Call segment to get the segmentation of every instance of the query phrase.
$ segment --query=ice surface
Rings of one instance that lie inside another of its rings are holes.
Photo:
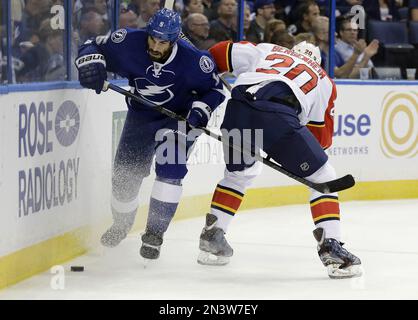
[[[139,253],[139,237],[137,233],[131,235],[117,247],[113,249],[100,248],[65,265],[65,290],[53,290],[50,284],[54,275],[47,271],[0,292],[0,299],[418,299],[418,200],[393,200],[395,201],[347,202],[341,204],[343,236],[347,248],[362,259],[365,274],[361,278],[338,280],[330,280],[316,253],[316,244],[312,235],[313,225],[308,205],[299,205],[244,211],[238,214],[232,223],[227,238],[235,251],[229,265],[221,267],[199,265],[196,261],[198,253],[198,238],[204,223],[204,217],[173,223],[167,231],[160,259],[144,268]],[[71,265],[85,265],[85,271],[77,273],[69,271]]]

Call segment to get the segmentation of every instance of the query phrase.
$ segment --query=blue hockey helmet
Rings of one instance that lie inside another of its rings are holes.
[[[172,10],[164,8],[155,13],[150,19],[147,24],[147,32],[150,36],[166,41],[175,42],[179,37],[181,30],[181,19],[178,13]]]

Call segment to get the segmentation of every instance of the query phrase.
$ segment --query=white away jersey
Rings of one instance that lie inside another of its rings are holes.
[[[209,50],[213,56],[220,72],[228,71],[237,76],[234,86],[254,84],[248,91],[253,92],[272,81],[283,81],[290,87],[301,104],[302,110],[299,116],[300,122],[311,130],[324,148],[329,147],[332,141],[334,100],[336,99],[336,90],[334,82],[330,79],[320,65],[308,57],[289,49],[273,44],[262,43],[257,45],[247,42],[234,43],[227,41],[217,44]]]

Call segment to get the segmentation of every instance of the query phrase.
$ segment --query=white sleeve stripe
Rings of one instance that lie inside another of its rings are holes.
[[[75,61],[76,67],[79,68],[86,65],[93,63],[102,63],[106,68],[106,64],[105,57],[101,54],[88,54],[90,55],[85,55],[79,58]]]
[[[203,111],[205,115],[206,115],[209,120],[211,116],[211,114],[210,107],[205,103],[200,101],[196,101],[192,103],[192,108],[197,108]]]

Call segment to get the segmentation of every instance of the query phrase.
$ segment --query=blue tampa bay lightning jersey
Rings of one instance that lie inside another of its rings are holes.
[[[152,62],[147,52],[147,39],[148,35],[145,30],[127,29],[119,29],[111,34],[100,36],[93,40],[89,40],[79,48],[79,56],[95,53],[100,53],[105,57],[106,69],[128,79],[131,87],[145,99],[151,102],[165,107],[185,117],[194,101],[201,101],[205,103],[213,110],[224,100],[222,81],[218,77],[216,67],[209,53],[195,48],[185,40],[179,39],[174,45],[171,54],[165,63]],[[140,111],[148,118],[161,118],[161,115],[147,107],[128,99],[128,108],[135,111]]]

